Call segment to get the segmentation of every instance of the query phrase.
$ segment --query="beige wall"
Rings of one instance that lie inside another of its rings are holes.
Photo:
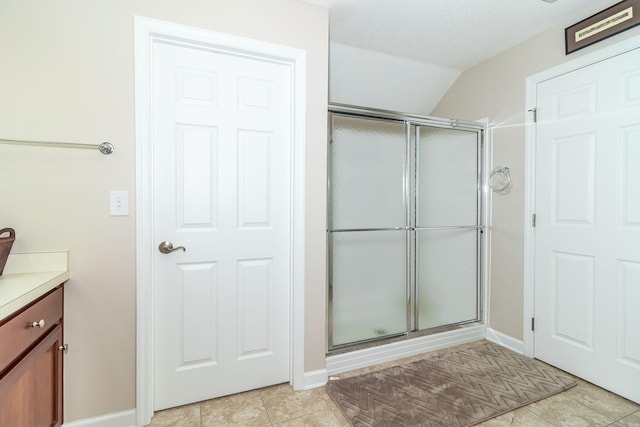
[[[325,305],[325,249],[326,127],[328,51],[328,11],[294,0],[4,0],[0,1],[0,138],[97,143],[110,140],[117,149],[110,157],[93,151],[0,145],[0,227],[13,226],[18,234],[12,252],[70,250],[71,279],[66,289],[65,340],[71,348],[65,360],[65,418],[66,422],[135,408],[135,168],[133,18],[134,14],[295,47],[307,50],[307,71],[306,282],[305,371],[324,368]],[[108,216],[108,190],[129,190],[131,213],[127,218]]]
[[[492,168],[498,166],[509,166],[513,181],[513,187],[507,195],[492,194],[491,211],[491,246],[489,312],[489,325],[496,330],[518,339],[523,339],[524,197],[525,137],[524,125],[526,109],[534,107],[525,105],[525,80],[529,76],[596,50],[605,49],[612,44],[626,38],[640,34],[640,29],[636,28],[567,56],[564,53],[564,28],[555,28],[491,58],[465,71],[454,84],[432,112],[431,115],[472,120],[489,117],[492,138]]]

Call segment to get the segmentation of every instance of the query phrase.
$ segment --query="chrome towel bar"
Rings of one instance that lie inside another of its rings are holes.
[[[58,142],[36,141],[13,140],[9,139],[0,139],[0,144],[30,145],[37,146],[57,147],[64,148],[96,149],[97,149],[103,154],[108,155],[114,152],[114,147],[111,143],[107,142],[103,142],[100,144],[88,144],[74,143]]]

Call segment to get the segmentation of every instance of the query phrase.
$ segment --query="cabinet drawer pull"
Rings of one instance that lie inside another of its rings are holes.
[[[65,352],[63,353],[67,353],[69,348],[68,345],[69,344],[65,344],[60,346],[59,345],[58,350]]]
[[[36,327],[43,328],[45,325],[45,321],[46,320],[42,319],[41,320],[37,322],[33,322],[31,325],[31,327],[35,328]]]

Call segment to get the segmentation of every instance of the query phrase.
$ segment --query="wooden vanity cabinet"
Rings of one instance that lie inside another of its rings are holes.
[[[0,321],[0,426],[23,427],[56,427],[62,425],[63,413],[63,289],[62,285]]]

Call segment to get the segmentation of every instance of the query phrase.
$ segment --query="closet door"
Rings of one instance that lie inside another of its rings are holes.
[[[535,357],[636,402],[640,403],[640,81],[640,48],[544,81],[537,84],[537,99],[535,199]]]
[[[407,329],[407,245],[408,239],[407,222],[408,202],[405,191],[407,155],[407,128],[402,122],[373,120],[335,115],[332,116],[332,139],[330,145],[330,174],[329,245],[331,264],[329,275],[329,299],[330,321],[329,348],[365,340],[405,333]]]
[[[480,317],[479,308],[478,282],[479,272],[479,184],[480,180],[479,133],[460,130],[425,127],[418,127],[416,132],[415,175],[416,180],[415,223],[415,260],[417,304],[416,329],[421,330],[476,320]]]

